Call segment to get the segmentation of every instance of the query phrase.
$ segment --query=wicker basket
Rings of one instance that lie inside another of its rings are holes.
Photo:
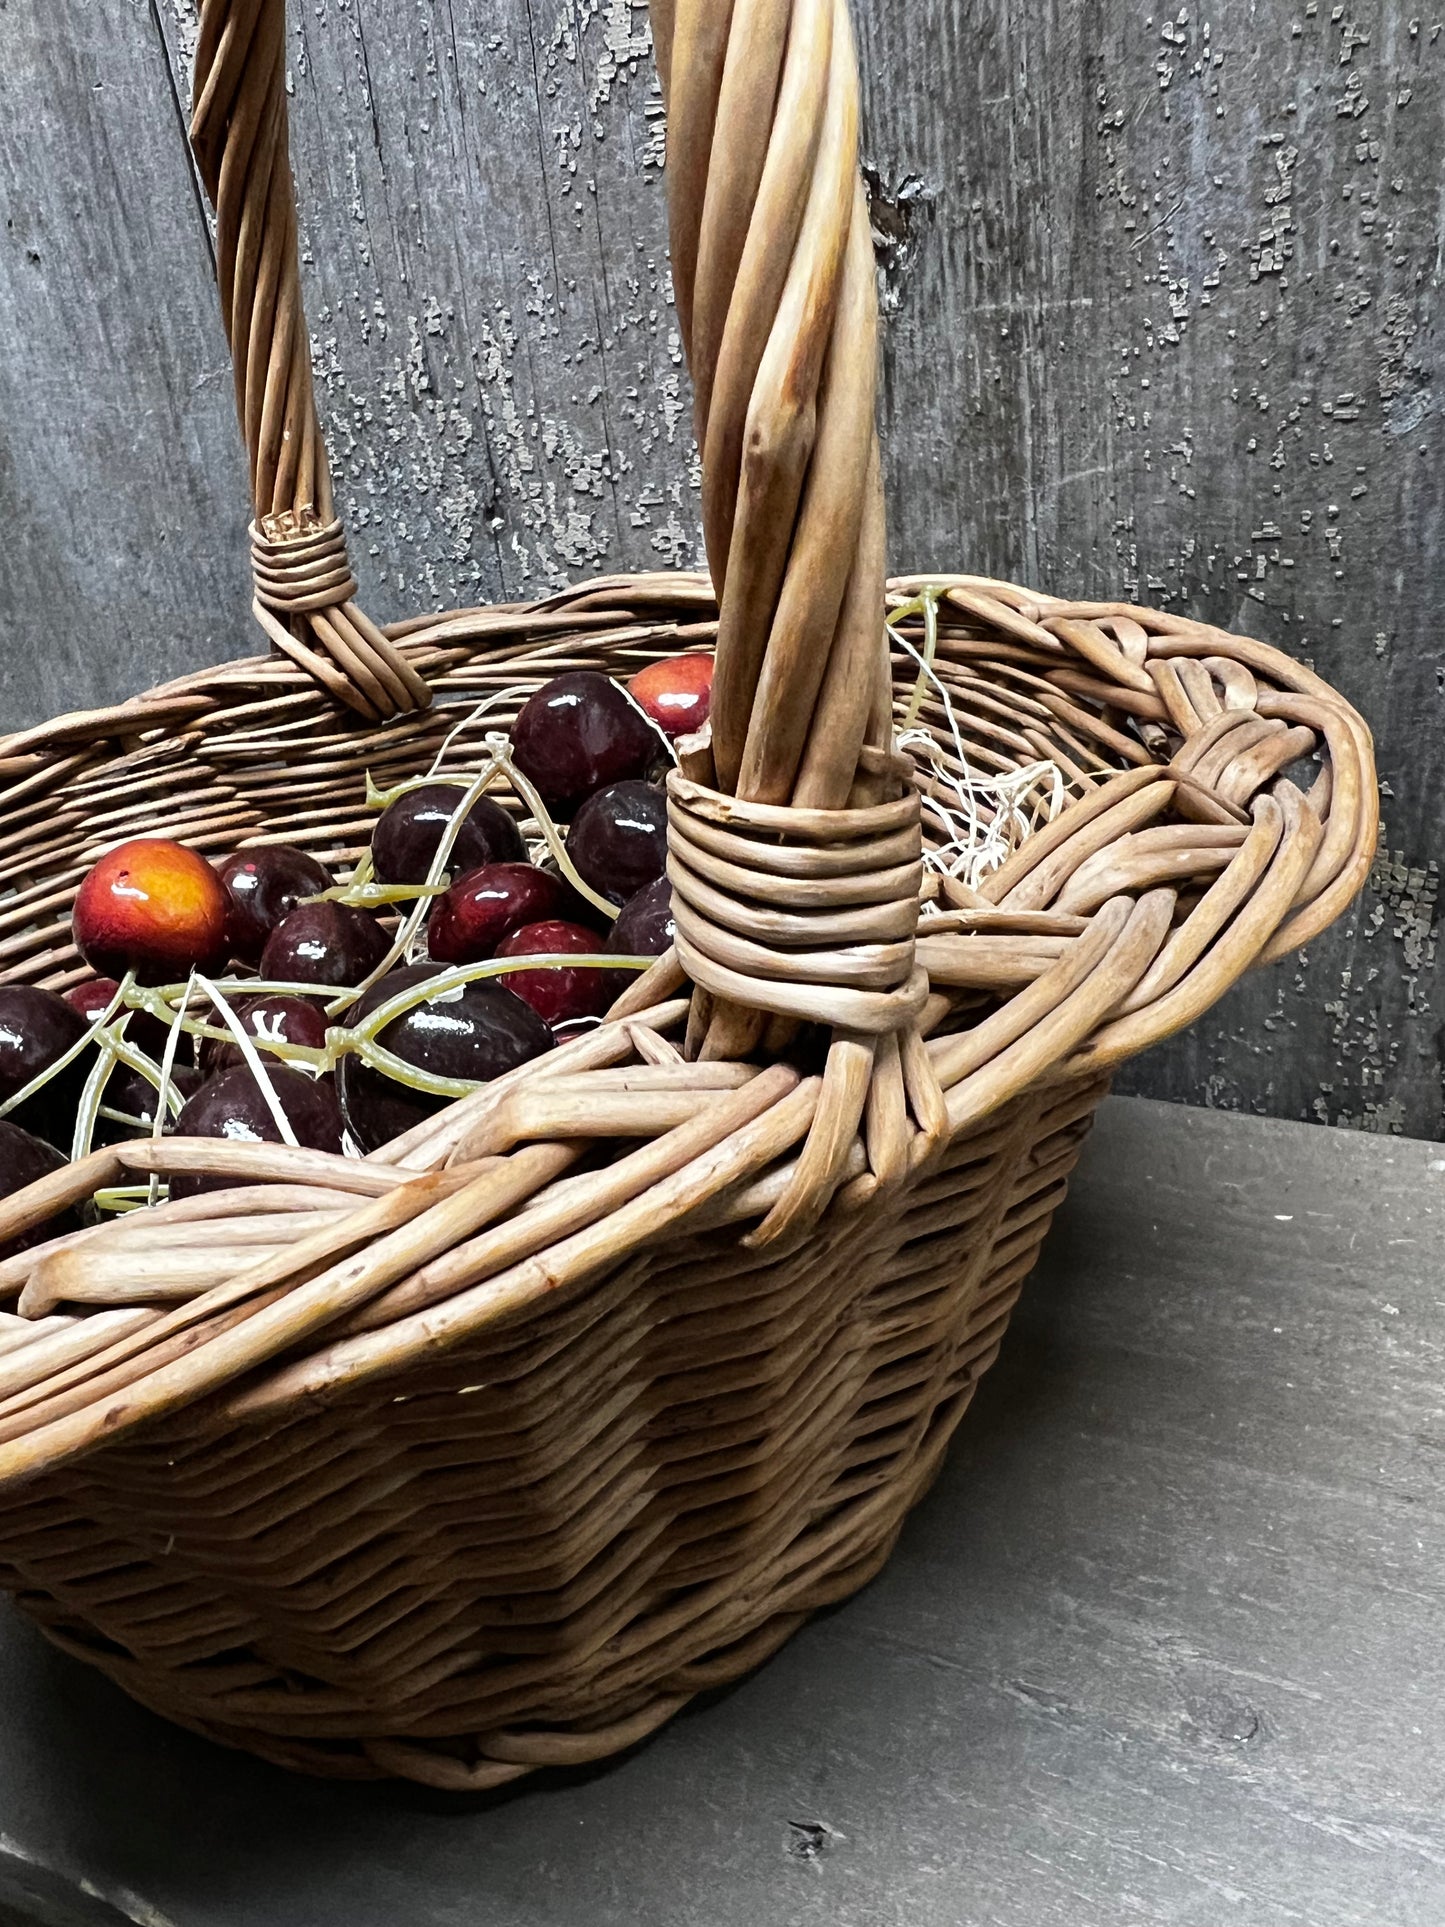
[[[845,0],[652,0],[667,103],[674,282],[696,390],[709,579],[614,576],[535,604],[425,617],[381,631],[360,612],[314,412],[286,140],[283,0],[204,0],[197,65],[194,149],[217,211],[221,288],[254,487],[255,612],[275,650],[0,742],[0,951],[9,976],[62,988],[84,976],[67,929],[74,886],[101,848],[158,828],[204,851],[288,839],[346,872],[370,835],[364,783],[414,775],[485,697],[449,751],[463,768],[529,689],[569,666],[625,673],[675,649],[717,646],[713,739],[691,744],[669,790],[678,942],[593,1031],[364,1159],[168,1138],[105,1149],[0,1205],[0,1241],[128,1175],[223,1169],[239,1187],[110,1222],[0,1265],[9,1314],[0,1328],[0,1578],[53,1639],[180,1724],[307,1771],[485,1789],[544,1765],[598,1760],[655,1729],[693,1695],[739,1676],[878,1569],[990,1363],[1115,1063],[1201,1014],[1244,969],[1281,958],[1337,916],[1365,878],[1378,825],[1370,738],[1358,715],[1314,675],[1263,644],[1132,606],[1072,603],[966,575],[895,582],[885,632],[884,537],[874,416],[877,317],[869,229],[856,163],[857,76]],[[990,833],[1030,812],[1035,828],[1002,863],[959,879],[919,860],[955,835],[960,797]],[[209,1285],[184,1295],[155,1288],[178,1241],[213,1256]]]

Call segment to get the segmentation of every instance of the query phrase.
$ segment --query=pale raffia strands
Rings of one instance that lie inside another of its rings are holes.
[[[711,575],[612,576],[524,606],[422,615],[381,632],[361,613],[314,409],[286,143],[283,0],[204,0],[197,57],[196,156],[216,208],[221,291],[253,484],[255,612],[275,652],[0,741],[0,971],[62,989],[86,974],[68,939],[70,897],[95,854],[125,836],[163,831],[212,854],[257,841],[294,841],[345,874],[370,836],[366,789],[418,774],[463,719],[447,767],[464,770],[550,676],[584,666],[620,676],[680,649],[717,648],[716,720],[669,785],[677,947],[624,992],[606,1025],[450,1107],[366,1160],[177,1138],[114,1146],[0,1204],[0,1244],[107,1187],[178,1174],[227,1177],[233,1188],[108,1221],[1,1261],[0,1350],[0,1578],[56,1641],[180,1724],[305,1771],[476,1790],[634,1745],[695,1695],[739,1676],[878,1569],[991,1362],[1114,1064],[1204,1012],[1240,974],[1309,941],[1360,889],[1378,833],[1371,739],[1360,717],[1312,673],[1262,643],[1129,604],[1072,602],[968,574],[894,581],[895,649],[885,639],[885,533],[873,415],[878,320],[857,152],[857,72],[843,0],[652,0],[668,123],[674,281],[694,383]],[[949,794],[973,783],[987,829],[1008,778],[1041,762],[1060,771],[1065,801],[988,874],[943,875]],[[894,750],[894,716],[924,729],[933,749],[915,761]],[[921,589],[937,597],[936,633],[912,610]]]

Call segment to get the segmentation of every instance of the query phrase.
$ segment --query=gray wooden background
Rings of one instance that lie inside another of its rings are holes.
[[[866,142],[887,318],[885,408],[894,562],[909,568],[969,566],[1071,594],[1137,593],[1301,652],[1352,696],[1376,728],[1385,785],[1385,852],[1358,911],[1301,959],[1250,981],[1196,1031],[1131,1070],[1135,1090],[1420,1136],[1445,1133],[1436,896],[1445,768],[1439,280],[1445,29],[1412,1],[1226,0],[1151,10],[1146,0],[859,0],[867,86]],[[697,468],[666,270],[661,118],[641,0],[307,0],[292,12],[293,141],[322,405],[367,604],[383,619],[423,606],[530,594],[587,571],[697,559]],[[182,142],[193,0],[0,0],[0,729],[132,690],[219,656],[247,651],[243,481],[204,223]]]

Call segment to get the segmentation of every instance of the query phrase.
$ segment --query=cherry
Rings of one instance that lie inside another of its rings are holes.
[[[176,1136],[220,1138],[248,1142],[281,1143],[282,1137],[264,1095],[249,1069],[243,1065],[225,1070],[205,1083],[185,1104],[173,1126]],[[315,1080],[281,1063],[268,1063],[266,1067],[275,1094],[299,1144],[304,1148],[332,1152],[342,1150],[343,1123],[332,1079]],[[175,1199],[227,1188],[244,1180],[221,1177],[173,1176],[169,1193]]]
[[[333,902],[302,903],[279,923],[268,939],[260,959],[260,976],[276,981],[305,983],[342,988],[356,985],[385,958],[391,941],[374,915],[364,909]]]
[[[436,902],[428,927],[428,948],[434,961],[457,964],[481,962],[495,954],[498,944],[525,925],[545,920],[562,919],[577,922],[587,909],[575,890],[557,873],[522,863],[487,864],[458,879]]]
[[[614,979],[622,973],[587,967],[572,969],[556,966],[507,974],[501,981],[552,1026],[601,1015],[615,998]],[[596,954],[602,945],[596,933],[580,925],[560,920],[547,920],[523,926],[497,946],[497,957],[550,954]]]
[[[671,945],[675,935],[675,921],[672,909],[672,884],[664,874],[637,892],[622,908],[604,945],[608,951],[624,955],[662,955]]]
[[[552,1031],[554,1044],[559,1047],[593,1031],[598,1027],[595,1019],[588,1018],[575,1020],[557,1024]]]
[[[105,1085],[102,1104],[137,1121],[133,1124],[125,1124],[116,1119],[97,1116],[92,1134],[92,1147],[100,1147],[139,1135],[149,1135],[158,1094],[155,1086],[138,1071],[124,1064],[118,1064]],[[174,1066],[171,1078],[172,1086],[188,1100],[203,1084],[202,1074],[189,1066]]]
[[[64,992],[64,1000],[91,1024],[97,1022],[110,1007],[120,985],[114,978],[93,978]],[[166,1047],[169,1029],[164,1022],[144,1011],[131,1011],[124,1035],[125,1039],[159,1063]],[[183,1033],[178,1044],[179,1061],[186,1064],[191,1058],[191,1040]],[[119,1021],[123,1007],[117,1007],[112,1023]]]
[[[40,1140],[7,1118],[0,1121],[0,1198],[7,1198],[41,1178],[63,1168],[67,1161],[65,1155],[50,1144]],[[0,1259],[10,1257],[48,1240],[79,1228],[79,1220],[73,1210],[66,1210],[47,1221],[0,1243]]]
[[[567,835],[567,852],[581,877],[597,892],[620,906],[664,873],[666,862],[666,800],[657,787],[637,780],[613,784],[590,797],[577,813]]]
[[[670,739],[700,730],[710,716],[714,659],[708,654],[685,654],[656,661],[635,674],[628,687],[633,698]]]
[[[566,820],[585,799],[605,785],[643,776],[659,758],[661,746],[650,723],[618,685],[597,671],[574,671],[559,676],[531,695],[519,714],[511,732],[512,753],[518,767],[536,788],[549,811]]]
[[[484,980],[445,990],[384,1026],[377,1039],[380,1046],[408,1063],[433,1074],[485,1083],[552,1048],[552,1037],[545,1023],[522,999],[498,982]],[[415,1090],[370,1068],[356,1055],[342,1058],[336,1080],[348,1130],[363,1150],[374,1150],[445,1107],[452,1100]],[[351,1019],[357,1022],[399,993],[436,975],[435,966],[422,964],[391,971],[360,998]]]
[[[438,782],[405,793],[386,807],[372,835],[373,873],[379,882],[396,885],[424,885],[447,827],[463,796],[461,788]],[[512,817],[493,799],[482,795],[462,821],[447,860],[447,870],[453,878],[488,863],[525,861],[526,852],[521,833]]]
[[[243,1029],[263,1051],[279,1042],[320,1050],[326,1041],[327,1019],[321,1001],[282,993],[266,993],[238,1001],[231,1006]],[[236,1042],[205,1039],[199,1053],[202,1068],[208,1076],[245,1062]],[[221,1026],[219,1015],[210,1020],[216,1028]]]
[[[88,1032],[88,1021],[58,994],[35,986],[19,984],[0,987],[0,1102],[4,1102],[50,1066]],[[11,1123],[69,1153],[80,1096],[93,1062],[93,1053],[83,1052],[7,1117]]]
[[[118,977],[132,968],[143,983],[164,983],[184,978],[193,967],[209,973],[223,968],[229,956],[227,925],[230,898],[216,873],[202,857],[178,843],[161,839],[138,839],[123,843],[100,858],[82,881],[72,914],[72,936],[83,958],[98,974]]]
[[[232,955],[251,965],[256,965],[272,931],[304,899],[317,896],[332,886],[333,878],[316,859],[290,845],[270,845],[238,851],[218,865],[218,874],[229,896],[228,936]]]

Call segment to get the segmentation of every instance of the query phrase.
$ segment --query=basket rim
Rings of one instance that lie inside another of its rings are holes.
[[[829,1203],[854,1210],[926,1164],[943,1142],[981,1127],[1018,1093],[1052,1081],[1105,1076],[1122,1058],[1193,1019],[1245,969],[1285,953],[1336,916],[1364,881],[1379,820],[1368,730],[1315,673],[1259,641],[1130,604],[1070,601],[974,576],[905,577],[891,585],[900,709],[911,699],[918,642],[932,624],[938,685],[964,700],[1055,701],[1069,743],[1091,721],[1103,769],[1079,771],[1073,800],[973,890],[940,878],[916,950],[930,977],[928,1018],[919,1031],[882,1037],[878,1073],[897,1109],[863,1115],[874,1056],[825,1071],[735,1062],[730,1093],[668,1039],[687,1018],[682,972],[668,956],[626,995],[605,1028],[476,1095],[364,1163],[371,1176],[320,1155],[257,1146],[231,1166],[251,1182],[352,1186],[349,1234],[316,1245],[309,1263],[243,1268],[192,1307],[146,1319],[154,1338],[118,1337],[126,1383],[114,1397],[58,1417],[45,1396],[0,1452],[0,1488],[248,1374],[235,1412],[301,1399],[392,1363],[543,1299],[569,1264],[590,1276],[700,1210],[751,1227],[749,1239],[790,1246]],[[539,603],[445,613],[398,625],[401,648],[461,676],[470,657],[542,680],[570,654],[699,645],[712,607],[705,577],[649,574],[584,581]],[[128,744],[188,739],[200,702],[223,722],[228,698],[305,681],[301,672],[254,658],[179,679],[118,708],[57,720],[48,749],[33,732],[25,753],[64,767],[78,743],[124,757]],[[669,1087],[665,1127],[609,1171],[617,1201],[579,1233],[565,1210],[549,1219],[545,1196],[576,1197],[562,1145],[582,1114],[636,1130],[637,1094]],[[445,1282],[447,1253],[477,1236],[510,1259],[509,1284],[451,1282],[435,1305],[395,1299],[399,1323],[341,1339],[261,1382],[278,1357],[429,1266]],[[120,1174],[217,1154],[166,1139],[108,1150],[0,1203],[0,1242]],[[857,1098],[826,1197],[802,1220],[785,1211],[830,1074],[847,1075]],[[214,1337],[140,1377],[128,1361],[212,1317]],[[506,1243],[529,1198],[551,1243],[519,1254]],[[958,999],[983,996],[982,1016],[960,1031],[938,1026]],[[1308,796],[1289,779],[1306,739],[1322,769]],[[308,686],[303,701],[323,717],[326,699]],[[115,1312],[82,1304],[82,1323]],[[54,1335],[46,1313],[34,1343]],[[102,1256],[92,1232],[86,1262]],[[937,608],[915,608],[926,588]]]

